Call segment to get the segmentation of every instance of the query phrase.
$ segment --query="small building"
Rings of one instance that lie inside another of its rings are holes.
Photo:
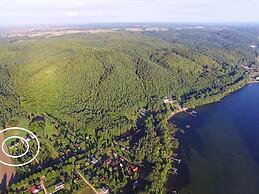
[[[259,81],[259,76],[254,79],[257,81]]]
[[[9,146],[10,149],[13,149],[15,147],[14,142],[11,142]]]
[[[82,180],[78,177],[77,177],[72,181],[76,184],[79,184]]]
[[[104,161],[107,165],[108,165],[113,161],[109,158]]]
[[[169,99],[168,97],[165,97],[163,101],[165,104],[172,104],[177,102],[173,99]]]
[[[109,189],[107,187],[103,186],[101,189],[101,192],[99,193],[108,194],[109,193]]]
[[[134,167],[132,168],[135,173],[139,173],[139,168],[138,167]]]
[[[93,163],[91,164],[95,164],[99,162],[98,161],[95,157],[93,157],[91,162]]]
[[[41,188],[40,186],[34,185],[33,186],[31,189],[31,193],[33,194],[37,194],[36,193],[40,192]]]
[[[58,191],[56,190],[60,190],[64,188],[64,186],[63,182],[58,182],[55,186],[55,190]]]
[[[14,143],[15,146],[18,146],[20,143],[20,139],[16,138],[15,142]]]
[[[28,142],[32,140],[33,138],[33,136],[29,134],[26,134],[26,136],[25,140]]]
[[[141,108],[138,110],[141,115],[144,116],[146,115],[147,110],[145,108]]]
[[[170,101],[168,97],[165,97],[163,101],[166,105],[167,102],[168,104],[169,102]]]

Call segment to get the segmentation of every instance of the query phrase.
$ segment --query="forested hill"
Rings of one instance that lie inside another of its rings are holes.
[[[8,71],[5,66],[0,63],[0,105],[1,103],[0,110],[0,121],[2,125],[3,123],[1,122],[6,121],[14,116],[18,107],[18,99],[17,99],[11,83],[12,83],[9,72]]]
[[[36,37],[4,38],[0,39],[0,124],[7,126],[18,126],[28,128],[38,135],[41,145],[41,152],[37,158],[38,163],[34,162],[22,167],[16,168],[17,183],[10,185],[9,190],[11,194],[30,188],[32,184],[38,184],[41,176],[47,177],[46,184],[48,189],[61,180],[65,183],[64,193],[76,193],[85,186],[76,184],[75,169],[80,171],[96,188],[102,188],[104,184],[114,193],[135,193],[140,190],[146,193],[164,193],[168,175],[175,166],[171,158],[177,156],[173,151],[178,148],[178,140],[174,138],[175,128],[167,122],[172,110],[179,109],[178,103],[187,107],[191,107],[214,101],[245,84],[248,79],[247,73],[241,65],[257,63],[257,47],[252,45],[258,45],[257,31],[243,28],[205,29],[194,29],[185,28],[161,32],[130,32],[120,31],[109,33],[102,33],[90,34],[85,33],[52,37]],[[170,98],[174,97],[177,102],[170,105],[162,102],[166,96]],[[17,162],[25,161],[26,157]]]
[[[49,113],[62,118],[68,117],[81,122],[83,126],[90,123],[95,125],[97,121],[108,119],[115,120],[125,116],[127,119],[138,107],[154,104],[149,102],[168,96],[175,96],[180,102],[189,105],[195,105],[209,96],[225,91],[228,87],[244,79],[245,74],[239,64],[246,63],[254,63],[256,58],[256,51],[248,47],[258,38],[252,32],[236,29],[215,30],[199,29],[184,29],[165,32],[157,32],[133,33],[123,32],[71,35],[49,38],[23,38],[2,39],[0,46],[1,84],[1,99],[4,103],[5,110],[12,108],[14,102],[9,98],[15,89],[16,98],[20,98],[20,107],[17,111],[29,113]],[[9,84],[15,88],[10,89]],[[2,116],[1,121],[7,116]]]

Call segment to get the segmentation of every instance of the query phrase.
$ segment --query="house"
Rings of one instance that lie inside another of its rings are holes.
[[[135,173],[139,173],[139,171],[138,167],[133,167],[135,168],[132,168]]]
[[[176,100],[174,99],[170,99],[167,97],[165,97],[163,101],[165,104],[171,104],[176,103]]]
[[[259,81],[259,76],[254,79],[257,81]]]
[[[41,188],[40,186],[34,185],[33,186],[31,189],[31,193],[33,194],[37,194],[36,193],[40,192]]]
[[[9,146],[10,149],[13,149],[15,147],[14,142],[11,142]]]
[[[95,164],[99,162],[98,161],[95,157],[93,157],[91,162],[93,163],[91,164]]]
[[[113,161],[109,158],[104,161],[107,165],[108,165]]]
[[[166,105],[167,102],[168,104],[169,102],[170,101],[168,97],[165,97],[163,101]]]
[[[139,112],[142,116],[145,116],[147,111],[146,109],[142,108],[141,109],[140,107]]]
[[[20,139],[16,138],[15,142],[14,143],[15,146],[18,146],[20,143]]]
[[[132,168],[130,166],[127,170],[128,173],[130,174],[132,172]]]
[[[26,136],[25,140],[28,142],[32,140],[33,139],[32,135],[28,134],[26,134]]]
[[[111,152],[113,157],[117,157],[118,156],[117,153],[112,150]]]
[[[78,177],[77,177],[72,181],[76,184],[77,184],[81,182],[82,180]]]
[[[75,143],[74,146],[78,149],[80,149],[80,144],[79,143]]]
[[[101,192],[100,193],[108,194],[109,193],[109,189],[107,187],[103,186],[101,189]]]
[[[64,186],[63,182],[58,182],[55,186],[55,190],[58,191],[56,190],[60,190],[64,188]]]

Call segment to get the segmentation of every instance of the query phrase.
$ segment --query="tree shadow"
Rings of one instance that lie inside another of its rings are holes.
[[[15,175],[13,173],[9,180],[9,183],[7,179],[7,174],[5,174],[2,179],[1,183],[0,184],[0,192],[1,194],[8,193],[8,185],[11,185],[12,183],[16,183],[17,178],[19,178]]]
[[[6,188],[7,182],[7,176],[5,173],[0,184],[0,191],[3,193],[7,193],[7,186]]]

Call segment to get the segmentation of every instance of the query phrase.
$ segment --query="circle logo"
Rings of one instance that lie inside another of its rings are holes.
[[[4,139],[1,146],[2,152],[7,156],[11,158],[16,158],[14,159],[20,158],[26,155],[29,151],[30,150],[29,141],[24,138],[20,136],[11,136],[9,137]],[[0,134],[8,131],[15,130],[20,130],[29,134],[32,139],[36,139],[35,140],[37,143],[37,149],[36,153],[33,157],[33,158],[26,162],[19,164],[11,164],[1,160],[1,157],[0,159],[0,163],[1,163],[8,166],[17,167],[23,166],[28,164],[35,160],[39,153],[40,149],[40,144],[39,140],[35,134],[29,130],[24,128],[18,127],[10,127],[12,128],[7,128],[3,130],[0,131]],[[23,141],[26,147],[26,151],[23,153],[19,155],[11,155],[5,151],[4,146],[9,139],[18,139]]]
[[[1,147],[4,154],[9,157],[14,158],[19,158],[27,154],[29,150],[29,145],[28,141],[27,141],[23,138],[19,136],[11,136],[7,138],[2,142],[2,143]],[[21,139],[26,145],[26,151],[22,154],[17,156],[11,155],[9,153],[8,154],[4,148],[4,144],[9,140],[11,139]]]

